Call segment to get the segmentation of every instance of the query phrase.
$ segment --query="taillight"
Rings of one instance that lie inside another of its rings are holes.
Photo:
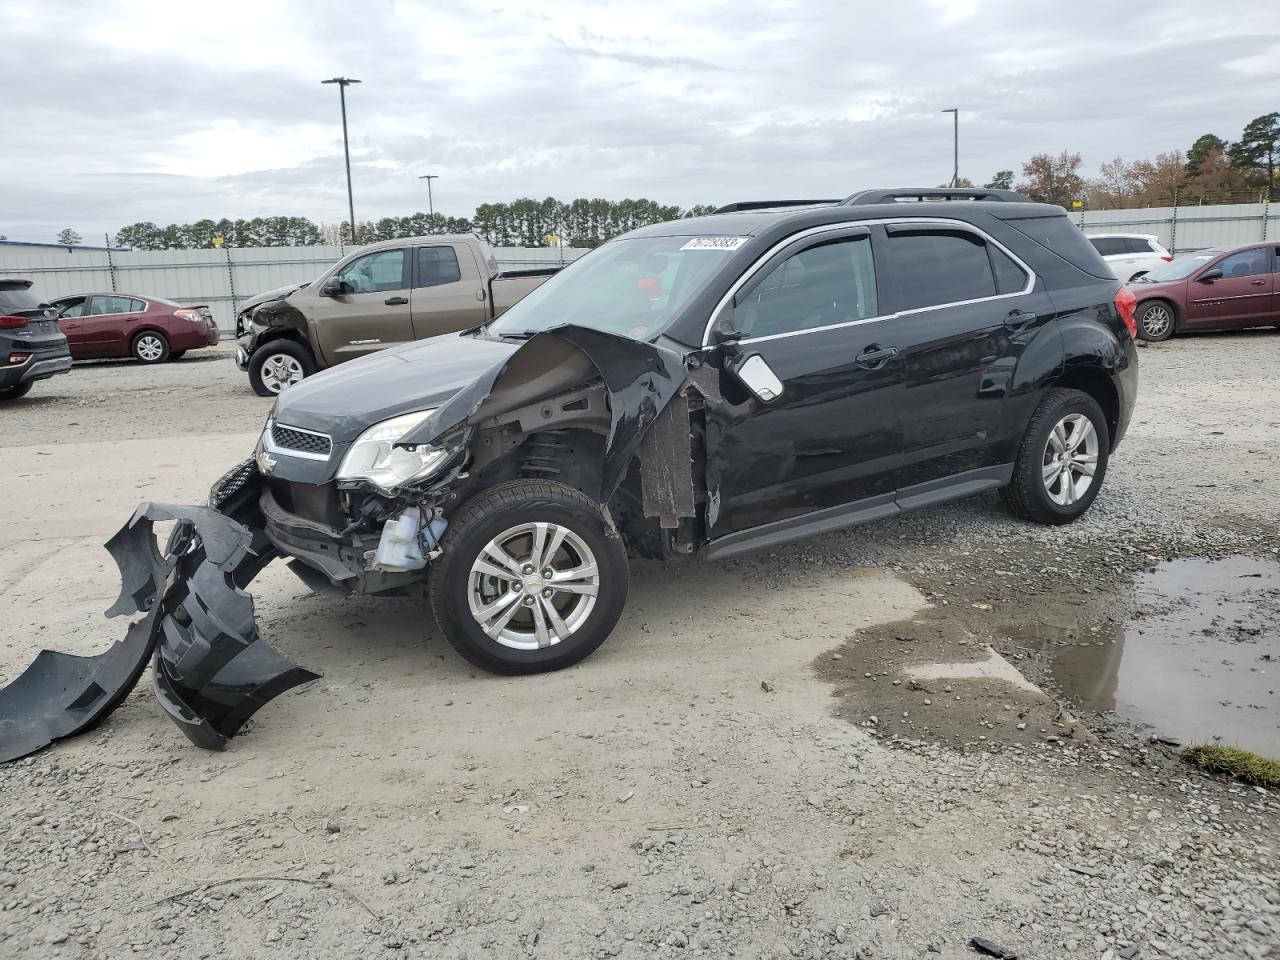
[[[1121,287],[1115,296],[1114,301],[1118,311],[1131,338],[1136,340],[1137,334],[1137,326],[1135,318],[1135,313],[1137,301],[1135,294],[1126,287]]]
[[[199,311],[186,308],[181,308],[174,311],[175,317],[191,322],[196,323],[203,322],[203,319]]]
[[[0,315],[0,329],[6,329],[23,327],[28,324],[28,317],[9,315]]]
[[[24,363],[31,357],[31,353],[21,352],[13,352],[8,356],[7,361],[9,365],[15,365]]]
[[[1166,262],[1172,262],[1175,258],[1171,255],[1167,254],[1161,256],[1161,259]]]

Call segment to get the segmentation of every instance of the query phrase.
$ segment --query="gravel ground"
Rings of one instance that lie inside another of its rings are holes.
[[[1280,544],[1280,336],[1269,332],[1184,339],[1143,350],[1140,408],[1093,511],[1070,528],[1038,529],[1009,520],[994,497],[979,498],[733,562],[692,568],[636,563],[630,604],[616,635],[586,664],[554,675],[514,680],[477,674],[451,652],[418,602],[315,597],[274,566],[254,585],[263,634],[325,678],[272,702],[223,755],[190,748],[141,686],[99,731],[0,769],[0,956],[229,958],[244,957],[968,957],[977,935],[1025,958],[1280,957],[1280,803],[1274,793],[1202,776],[1121,716],[1088,714],[1065,700],[1027,636],[1038,629],[1112,653],[1095,632],[1134,616],[1133,576],[1167,558],[1236,555],[1274,559]],[[83,653],[103,649],[124,627],[99,615],[116,593],[115,570],[100,545],[143,498],[191,501],[250,445],[269,404],[253,396],[224,351],[209,351],[157,369],[122,363],[83,364],[4,412],[0,483],[11,495],[0,515],[0,683],[12,678],[42,645]]]

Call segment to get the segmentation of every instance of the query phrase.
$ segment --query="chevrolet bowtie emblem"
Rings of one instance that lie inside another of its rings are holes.
[[[273,458],[264,450],[258,453],[256,461],[260,473],[264,475],[270,475],[276,465],[277,461]]]

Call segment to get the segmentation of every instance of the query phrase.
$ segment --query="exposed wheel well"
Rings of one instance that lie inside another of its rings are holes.
[[[300,331],[288,329],[273,330],[262,334],[254,348],[255,353],[267,344],[281,340],[288,340],[298,344],[308,351],[314,359],[315,353],[310,344]]]
[[[1062,388],[1079,390],[1091,396],[1101,407],[1107,419],[1112,446],[1119,427],[1120,405],[1118,393],[1108,374],[1098,367],[1088,366],[1068,370],[1057,385]]]
[[[159,336],[167,343],[171,342],[169,336],[163,329],[151,327],[146,327],[134,331],[131,336],[129,341],[131,346],[140,337],[147,334],[154,334]]]

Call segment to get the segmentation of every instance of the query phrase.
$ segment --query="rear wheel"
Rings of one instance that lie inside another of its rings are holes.
[[[564,668],[586,658],[607,638],[621,615],[628,588],[628,563],[622,541],[597,504],[572,487],[548,481],[517,481],[496,486],[478,495],[453,518],[442,544],[443,554],[431,564],[429,585],[433,614],[452,646],[472,664],[500,673],[527,674]]]
[[[1160,342],[1170,338],[1174,331],[1174,315],[1172,306],[1166,302],[1157,300],[1148,302],[1140,307],[1136,316],[1139,338],[1151,342]]]
[[[1032,417],[1018,453],[1011,483],[1001,491],[1003,499],[1014,514],[1024,519],[1045,524],[1066,524],[1083,515],[1096,497],[1106,474],[1110,447],[1109,427],[1101,408],[1093,398],[1079,390],[1055,389],[1046,396]]]
[[[277,395],[315,372],[315,363],[309,351],[299,343],[291,340],[276,340],[263,345],[255,351],[249,362],[248,373],[251,387],[259,396],[268,397]]]
[[[131,352],[135,359],[144,364],[154,364],[164,362],[170,355],[168,340],[163,334],[153,331],[144,331],[133,338],[131,345]]]
[[[34,384],[34,381],[27,381],[11,387],[0,389],[0,401],[7,401],[20,399],[30,392]]]

